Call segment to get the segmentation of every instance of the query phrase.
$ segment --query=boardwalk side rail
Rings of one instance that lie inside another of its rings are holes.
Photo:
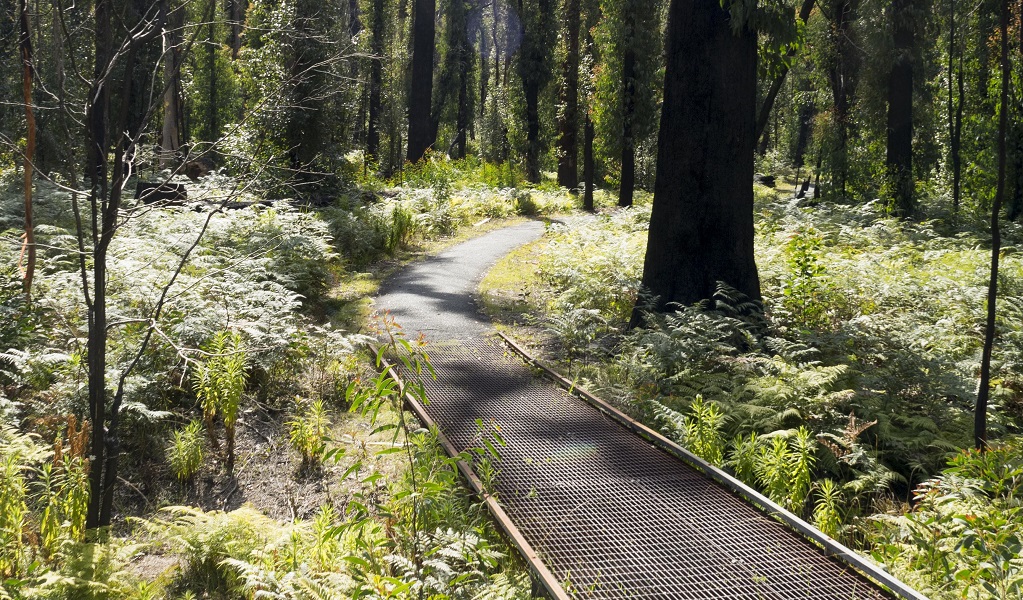
[[[686,463],[732,493],[737,495],[769,517],[779,521],[812,544],[822,549],[826,555],[835,559],[877,584],[906,600],[929,600],[924,595],[902,582],[886,571],[858,554],[723,470],[710,464],[658,432],[639,422],[564,377],[532,356],[511,338],[502,332],[496,332],[503,341],[529,364],[541,370],[548,378],[594,407],[626,428]]]
[[[406,392],[405,383],[393,366],[380,354],[375,346],[371,345],[374,356],[381,356],[382,364],[385,371],[398,385],[399,393],[405,404],[427,428],[436,433],[438,442],[450,458],[457,459],[456,464],[459,471],[468,482],[474,493],[483,500],[495,522],[516,548],[531,570],[535,583],[539,583],[547,597],[553,600],[570,600],[570,597],[556,578],[543,563],[539,556],[511,520],[496,498],[488,492],[480,479],[469,464],[459,458],[460,454],[418,400]]]

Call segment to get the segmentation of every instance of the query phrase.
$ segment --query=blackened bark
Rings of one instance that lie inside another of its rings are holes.
[[[914,41],[913,0],[894,0],[892,10],[894,46],[895,54],[888,81],[887,145],[886,164],[888,181],[893,195],[893,212],[904,219],[912,216],[915,208],[912,171],[913,99],[913,61],[912,54]]]
[[[635,154],[634,127],[636,96],[635,83],[636,55],[631,38],[625,45],[622,73],[622,104],[623,108],[622,121],[622,136],[621,173],[618,205],[623,208],[632,206],[635,181]],[[630,36],[635,35],[635,30],[633,17],[630,13],[627,18],[630,22],[626,28]]]
[[[106,447],[106,269],[106,246],[102,243],[105,207],[108,189],[107,154],[108,143],[107,120],[109,109],[109,95],[104,74],[112,56],[111,23],[111,0],[96,0],[93,13],[95,22],[94,63],[93,79],[86,109],[87,135],[87,174],[90,186],[89,196],[91,207],[91,241],[93,252],[93,288],[90,302],[88,288],[84,289],[88,307],[88,337],[87,344],[88,390],[92,437],[90,453],[90,492],[86,520],[87,529],[102,525],[100,518],[103,482],[103,469]]]
[[[584,163],[583,167],[584,175],[584,186],[583,209],[592,212],[595,210],[594,201],[594,181],[595,177],[594,146],[595,129],[594,124],[588,112],[585,117],[584,134],[585,138],[584,143]]]
[[[974,435],[976,448],[983,450],[987,445],[987,408],[990,390],[991,372],[991,362],[996,323],[997,289],[1001,241],[999,217],[1005,194],[1005,188],[1007,155],[1006,142],[1008,126],[1010,71],[1010,65],[1008,55],[1008,31],[1009,13],[1008,0],[1001,0],[1000,22],[1001,42],[1001,84],[998,137],[997,141],[998,169],[996,192],[991,218],[992,244],[991,252],[990,275],[987,298],[987,312],[981,364],[981,372],[978,395],[975,410],[975,426]]]
[[[780,72],[776,76],[772,83],[757,115],[754,134],[755,143],[764,135],[774,104],[781,89],[789,69],[789,63],[796,53],[794,49],[790,49],[786,55],[787,60],[782,64]],[[798,16],[799,20],[804,24],[808,21],[816,0],[803,0]]]
[[[242,27],[245,20],[245,16],[248,6],[248,0],[228,0],[228,4],[227,8],[229,24],[229,42],[232,52],[232,59],[237,59],[241,46],[241,39]]]
[[[409,95],[409,107],[408,148],[407,157],[410,162],[418,162],[433,143],[430,137],[434,58],[436,0],[415,0],[414,9],[412,70]]]
[[[846,194],[848,175],[848,142],[850,123],[850,111],[861,61],[858,49],[851,37],[852,24],[855,20],[858,0],[837,0],[835,7],[832,26],[832,36],[835,49],[835,59],[828,72],[833,96],[834,120],[836,128],[836,142],[832,154],[832,167],[834,171],[834,185],[842,196]]]
[[[948,111],[950,142],[949,149],[952,168],[952,206],[954,214],[958,214],[961,201],[961,140],[964,82],[962,49],[956,38],[956,19],[955,0],[949,0],[949,23],[950,27],[948,57]],[[953,85],[955,85],[958,96],[954,101]],[[958,53],[958,69],[956,69],[956,57]]]
[[[813,102],[807,102],[800,106],[798,114],[799,119],[795,152],[793,159],[793,163],[796,168],[802,168],[805,163],[805,154],[809,144],[815,110]]]
[[[578,186],[578,94],[580,53],[580,43],[579,39],[581,19],[580,0],[567,0],[565,6],[564,20],[567,43],[566,55],[562,66],[561,109],[559,118],[558,161],[558,182],[562,187],[573,189]]]
[[[174,161],[176,153],[181,145],[181,89],[180,76],[182,36],[181,29],[183,25],[184,11],[181,7],[171,8],[169,0],[160,0],[160,17],[164,27],[163,35],[166,52],[164,58],[164,84],[160,166],[165,167],[170,166]]]
[[[218,89],[216,59],[218,44],[216,37],[216,0],[209,0],[206,18],[208,30],[206,44],[206,55],[208,75],[208,90],[206,122],[206,141],[211,142],[217,138],[219,133],[218,112]]]
[[[380,121],[382,110],[382,65],[384,49],[385,26],[384,19],[384,0],[373,0],[372,13],[372,26],[370,75],[369,120],[367,136],[366,153],[369,161],[374,162],[378,160],[380,137]]]
[[[34,234],[32,193],[33,189],[33,165],[36,143],[36,125],[33,108],[32,93],[34,69],[28,9],[26,0],[21,0],[19,20],[20,26],[19,45],[22,63],[23,85],[23,98],[26,120],[26,144],[23,173],[24,199],[24,231],[25,238],[22,253],[24,260],[23,286],[26,296],[30,298],[36,263],[36,247]]]
[[[734,34],[729,13],[722,9],[718,0],[671,0],[667,38],[664,98],[659,134],[655,193],[641,287],[656,298],[653,307],[659,311],[669,310],[673,303],[688,305],[712,297],[719,282],[727,283],[753,300],[762,298],[753,247],[753,135],[756,104],[756,34],[745,25]],[[638,309],[633,314],[632,325],[639,325],[643,317]]]
[[[524,82],[524,92],[526,104],[527,138],[526,169],[527,180],[532,183],[540,183],[540,167],[539,163],[540,145],[539,133],[540,135],[539,101],[540,85],[534,80]]]
[[[472,115],[471,98],[469,92],[469,86],[471,74],[470,52],[467,39],[464,46],[461,50],[459,69],[459,85],[458,102],[456,116],[456,135],[453,147],[453,158],[464,159],[467,153],[467,135]]]

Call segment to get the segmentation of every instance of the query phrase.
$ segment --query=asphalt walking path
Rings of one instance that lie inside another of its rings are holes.
[[[505,444],[499,451],[493,487],[500,505],[562,589],[555,593],[580,598],[796,599],[844,600],[894,597],[852,569],[680,459],[643,438],[582,399],[538,375],[494,336],[492,326],[473,301],[473,293],[484,273],[505,253],[543,234],[542,223],[534,222],[495,231],[458,245],[406,269],[384,283],[375,308],[390,313],[409,335],[421,331],[429,341],[428,352],[438,378],[424,382],[429,400],[425,410],[458,452],[479,446],[488,431],[499,430]]]

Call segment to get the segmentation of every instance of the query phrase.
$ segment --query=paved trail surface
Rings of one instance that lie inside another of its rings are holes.
[[[636,598],[834,600],[893,597],[765,515],[668,452],[654,446],[582,400],[536,375],[489,334],[492,329],[471,298],[484,271],[512,248],[537,238],[544,228],[536,222],[488,233],[408,268],[384,285],[375,307],[389,310],[410,335],[421,330],[431,342],[429,349],[438,380],[426,382],[429,404],[425,409],[459,452],[480,445],[481,428],[499,428],[507,445],[501,449],[496,493],[505,511],[566,592],[577,598]]]

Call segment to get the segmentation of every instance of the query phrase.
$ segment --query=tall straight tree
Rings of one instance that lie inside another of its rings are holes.
[[[32,200],[33,184],[33,163],[35,152],[36,127],[32,99],[34,69],[28,8],[26,0],[21,0],[19,11],[19,46],[22,63],[23,83],[23,99],[26,118],[26,143],[24,163],[24,231],[23,262],[24,268],[23,285],[26,296],[30,297],[36,262],[36,248],[33,221],[33,204]]]
[[[687,305],[712,297],[719,282],[724,282],[755,300],[761,299],[759,279],[754,257],[753,180],[754,164],[753,141],[756,100],[757,35],[746,23],[735,23],[718,0],[671,0],[668,22],[664,101],[660,125],[654,197],[641,287],[656,298],[653,309],[665,311],[674,303]],[[632,318],[633,327],[642,323],[642,314],[638,307]]]
[[[580,33],[581,13],[580,0],[566,0],[564,8],[564,30],[566,42],[565,57],[562,66],[562,75],[559,118],[558,157],[558,182],[562,186],[573,190],[578,184],[578,125],[580,46]]]
[[[910,217],[914,210],[912,159],[913,115],[913,89],[914,9],[913,0],[893,0],[891,13],[894,47],[893,63],[889,72],[888,88],[887,137],[886,167],[888,181],[893,197],[893,212],[902,217]]]
[[[842,196],[846,193],[849,169],[848,164],[848,142],[851,125],[850,115],[862,58],[857,42],[853,35],[853,25],[857,19],[857,15],[859,0],[834,0],[830,6],[832,43],[828,77],[833,97],[833,120],[836,130],[834,146],[831,153],[832,170],[834,175],[834,186]]]
[[[519,51],[518,70],[522,82],[525,99],[525,109],[527,136],[526,161],[527,180],[537,184],[540,180],[540,159],[541,149],[539,100],[541,93],[553,77],[551,66],[551,47],[553,40],[553,29],[552,25],[554,0],[519,0],[522,43]]]
[[[432,126],[431,119],[434,60],[436,0],[415,0],[412,33],[412,66],[409,93],[408,124],[408,143],[407,158],[409,162],[418,162],[435,141],[431,139]]]
[[[974,439],[976,448],[983,450],[987,445],[987,411],[991,380],[991,363],[996,323],[996,307],[998,287],[999,263],[1001,250],[1000,213],[1004,199],[1007,162],[1006,142],[1008,126],[1010,71],[1010,64],[1008,56],[1008,34],[1009,12],[1008,0],[1000,0],[1001,68],[1001,86],[999,108],[999,122],[997,140],[998,167],[995,199],[992,207],[991,220],[992,243],[984,343],[982,352],[981,371],[975,413]]]
[[[367,159],[374,162],[378,160],[382,111],[382,99],[384,48],[386,23],[385,19],[384,0],[372,0],[371,21],[372,35],[371,33],[370,84],[368,115],[369,122],[368,127],[366,149]]]

